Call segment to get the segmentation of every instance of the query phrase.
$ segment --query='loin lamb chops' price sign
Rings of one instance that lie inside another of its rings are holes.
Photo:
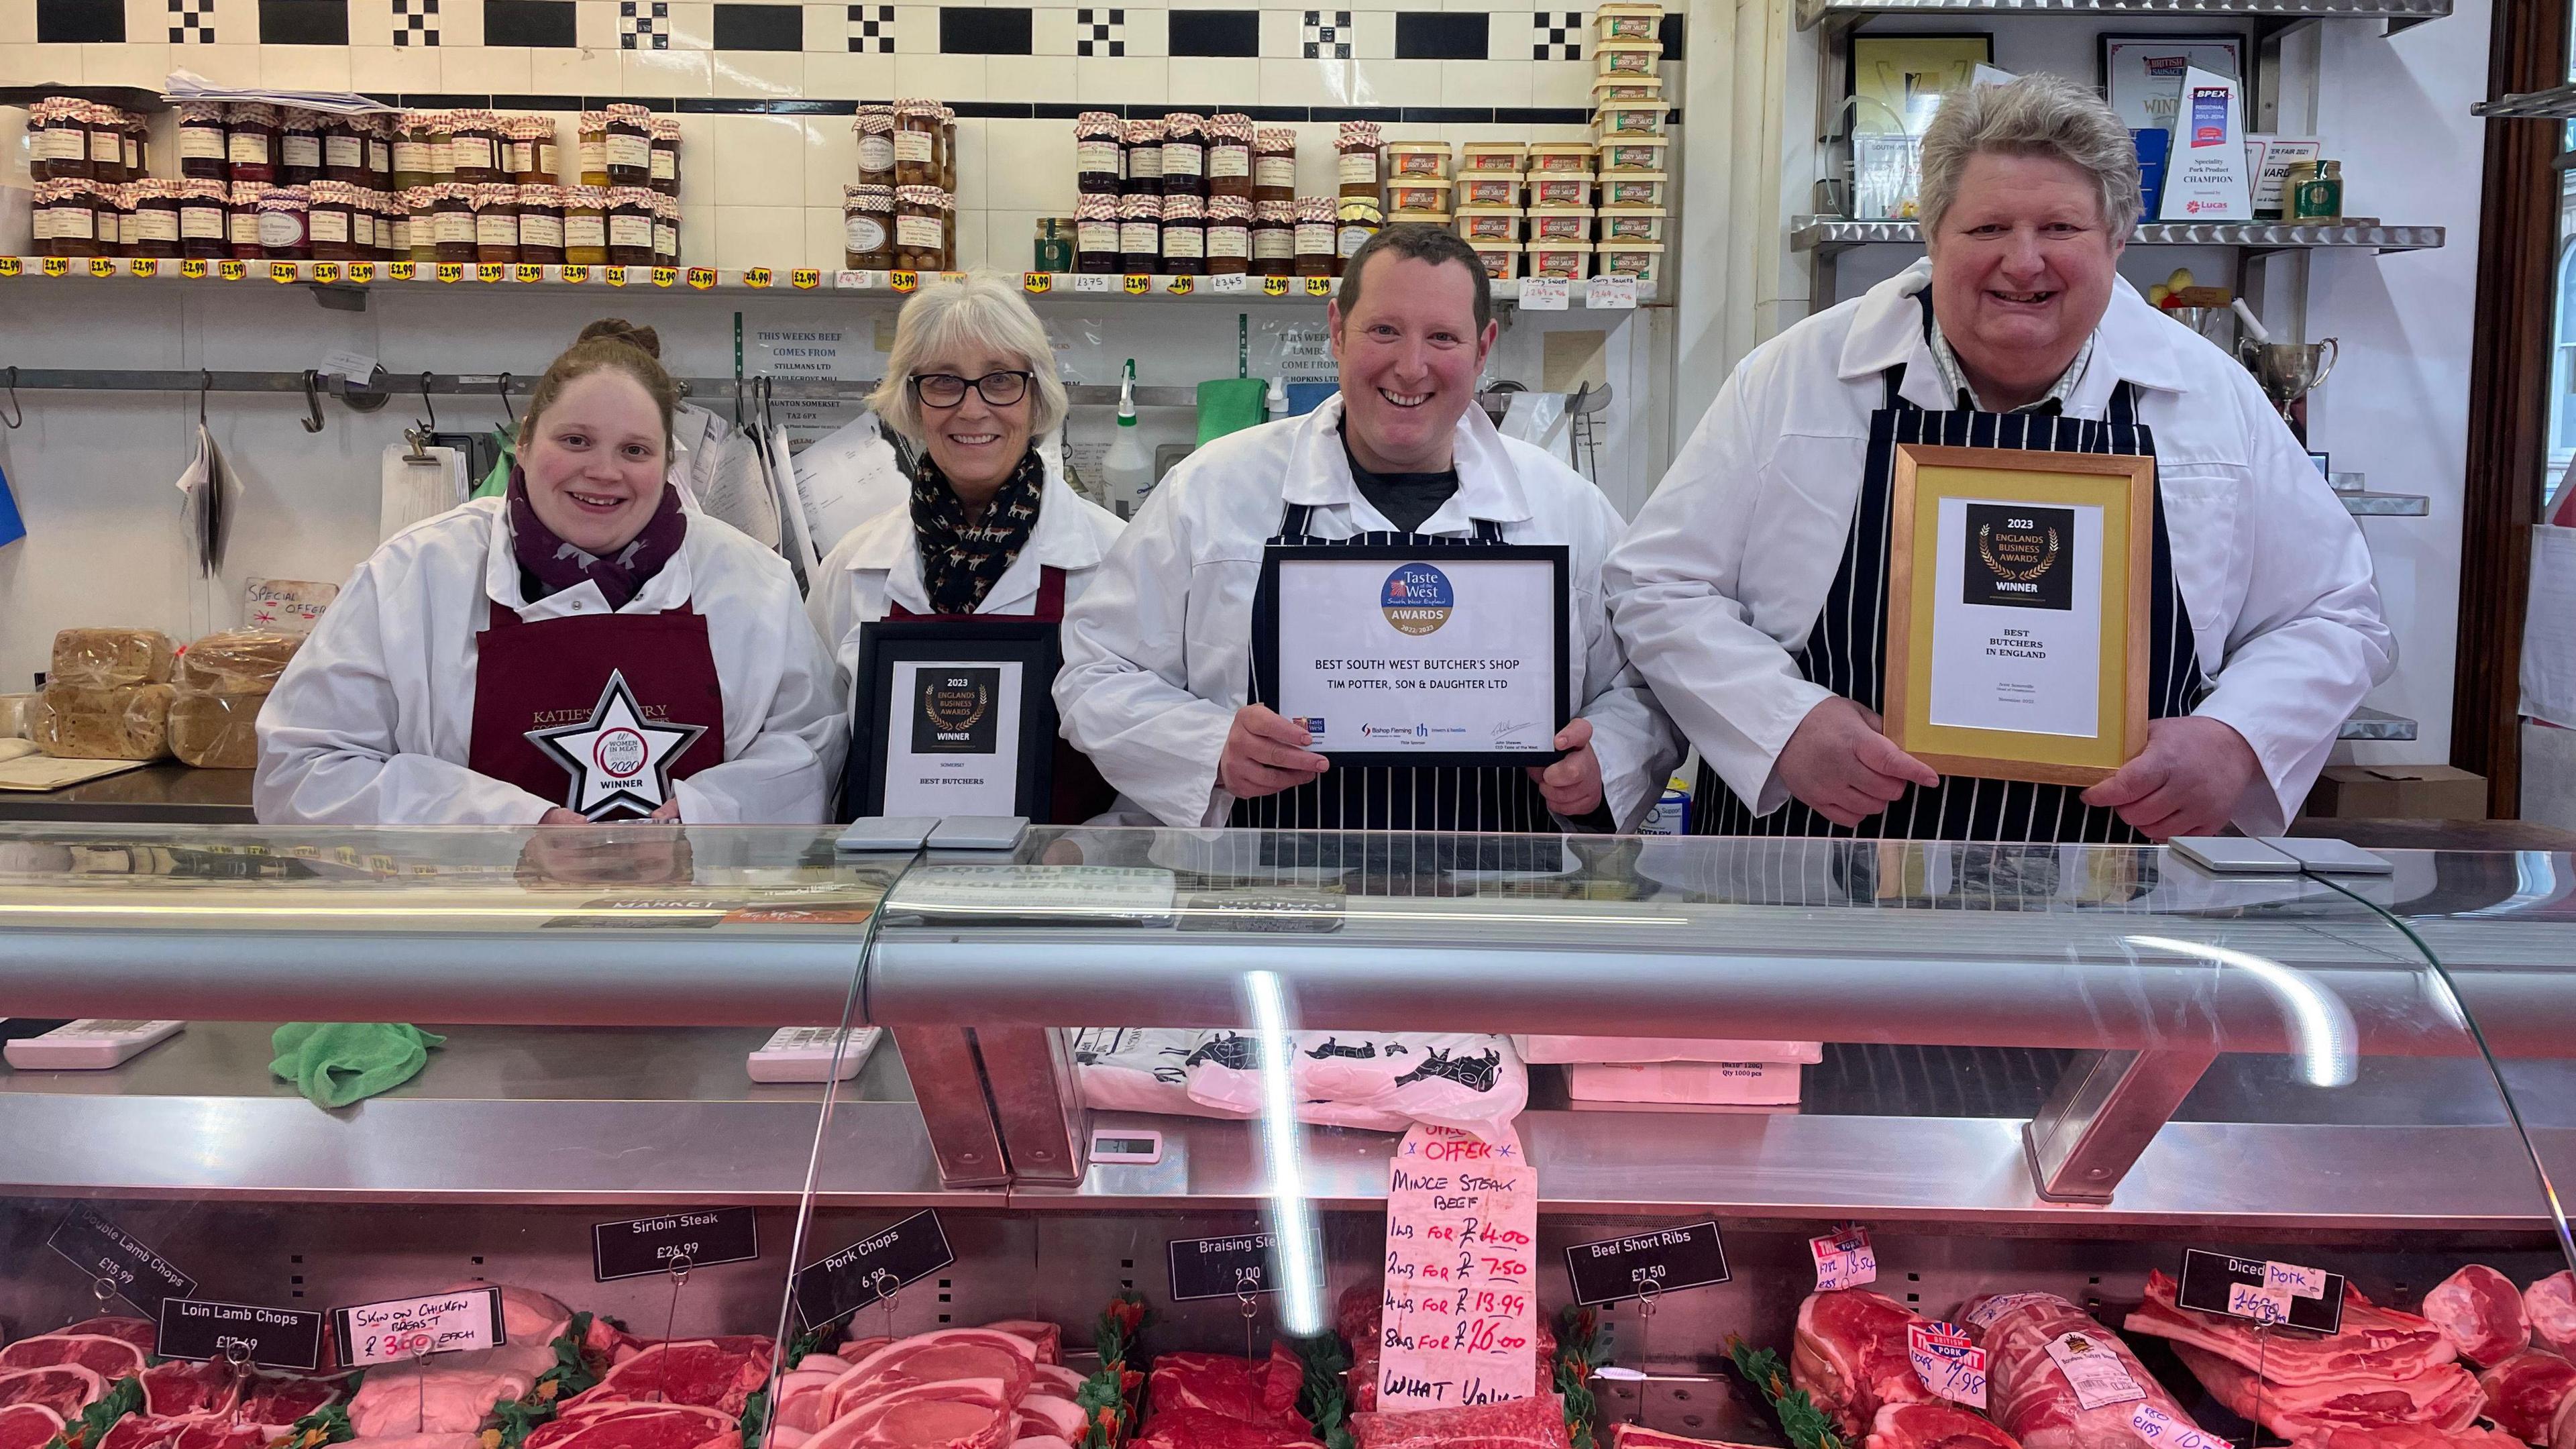
[[[1945,1322],[1917,1322],[1908,1324],[1908,1356],[1914,1372],[1926,1388],[1939,1397],[1980,1409],[1987,1408],[1987,1363],[1984,1348],[1975,1345],[1964,1328]]]
[[[268,1368],[309,1372],[319,1369],[325,1316],[321,1313],[177,1298],[162,1302],[154,1351],[165,1357],[199,1361],[218,1359]]]
[[[1209,1238],[1172,1240],[1167,1244],[1172,1300],[1193,1301],[1266,1294],[1278,1291],[1274,1234],[1261,1233]]]
[[[755,1211],[746,1207],[687,1212],[593,1225],[595,1280],[601,1282],[756,1259],[758,1252]]]
[[[1494,1143],[1453,1128],[1419,1124],[1408,1130],[1390,1166],[1379,1409],[1385,1413],[1448,1408],[1527,1398],[1541,1386],[1534,1383],[1536,1175],[1508,1126]]]
[[[157,1318],[166,1299],[192,1297],[197,1282],[162,1258],[156,1251],[87,1206],[75,1206],[48,1238],[48,1247],[93,1278],[103,1305],[107,1296],[120,1296]]]
[[[2339,1330],[2345,1292],[2344,1276],[2300,1265],[2186,1249],[2176,1299],[2182,1307],[2330,1334]]]
[[[793,1292],[799,1313],[809,1328],[823,1328],[863,1308],[892,1296],[905,1286],[951,1265],[955,1258],[934,1210],[922,1211],[808,1266],[796,1273]]]
[[[1571,1245],[1566,1250],[1569,1277],[1580,1305],[1594,1306],[1727,1282],[1730,1277],[1716,1221],[1703,1222],[1625,1237]]]
[[[341,1364],[355,1367],[410,1360],[430,1354],[500,1347],[507,1342],[499,1288],[485,1287],[413,1298],[383,1301],[332,1310],[331,1323]]]

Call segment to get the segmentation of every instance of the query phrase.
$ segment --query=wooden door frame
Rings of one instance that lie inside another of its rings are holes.
[[[2529,536],[2545,486],[2552,335],[2556,311],[2561,175],[2555,167],[2563,127],[2534,120],[2496,120],[2486,126],[2463,512],[2451,756],[2452,764],[2487,776],[2491,817],[2520,818],[2519,672],[2530,571]],[[2488,97],[2548,89],[2567,79],[2569,0],[2494,0]]]

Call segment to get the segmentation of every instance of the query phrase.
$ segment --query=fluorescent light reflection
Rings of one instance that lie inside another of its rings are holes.
[[[1275,1261],[1279,1275],[1279,1321],[1285,1333],[1299,1336],[1314,1335],[1324,1329],[1323,1287],[1317,1226],[1304,1179],[1301,1132],[1295,1111],[1288,1010],[1283,982],[1275,971],[1246,972],[1244,985],[1258,1056],[1261,1084],[1260,1130],[1270,1183],[1267,1213],[1275,1243]]]
[[[2125,938],[2131,946],[2175,953],[2246,971],[2269,990],[2282,1009],[2290,1031],[2293,1053],[2308,1084],[2329,1088],[2350,1085],[2357,1076],[2357,1028],[2348,1007],[2307,973],[2244,951],[2161,936],[2131,935]]]

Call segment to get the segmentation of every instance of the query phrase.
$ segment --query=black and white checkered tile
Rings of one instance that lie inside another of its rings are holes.
[[[214,0],[168,0],[169,16],[168,39],[171,44],[214,44],[217,40],[214,23]]]
[[[1122,8],[1095,9],[1086,7],[1078,9],[1076,33],[1078,55],[1082,57],[1124,57],[1127,53],[1126,30],[1126,11]]]
[[[618,32],[620,49],[668,50],[670,37],[668,0],[619,0]]]
[[[1584,18],[1580,12],[1541,12],[1533,13],[1533,60],[1582,60],[1582,41],[1584,33]]]
[[[873,4],[851,4],[847,6],[848,50],[853,53],[892,54],[895,48],[895,11],[893,5]]]
[[[392,0],[392,43],[398,47],[426,46],[437,47],[440,43],[439,0]]]
[[[1352,58],[1353,32],[1352,11],[1304,11],[1302,30],[1302,57],[1310,59],[1330,59],[1347,60]]]

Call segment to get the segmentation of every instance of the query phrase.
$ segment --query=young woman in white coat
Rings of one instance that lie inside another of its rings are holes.
[[[1075,493],[1035,444],[1063,421],[1068,402],[1044,328],[1013,285],[981,271],[960,282],[935,284],[917,293],[903,308],[885,377],[870,406],[915,449],[908,500],[849,531],[817,568],[807,610],[846,678],[856,678],[861,631],[876,621],[1018,619],[1058,625],[1068,604],[1081,596],[1123,525],[1113,514]],[[1110,799],[1094,771],[1068,747],[1057,750],[1051,820],[1070,824],[1107,807]]]
[[[660,364],[655,333],[610,320],[593,324],[542,376],[521,424],[518,464],[505,497],[473,501],[395,535],[359,567],[263,707],[254,803],[263,823],[396,824],[562,824],[640,818],[708,824],[820,821],[844,737],[831,661],[803,619],[786,563],[735,529],[686,507],[665,480],[677,388]]]

